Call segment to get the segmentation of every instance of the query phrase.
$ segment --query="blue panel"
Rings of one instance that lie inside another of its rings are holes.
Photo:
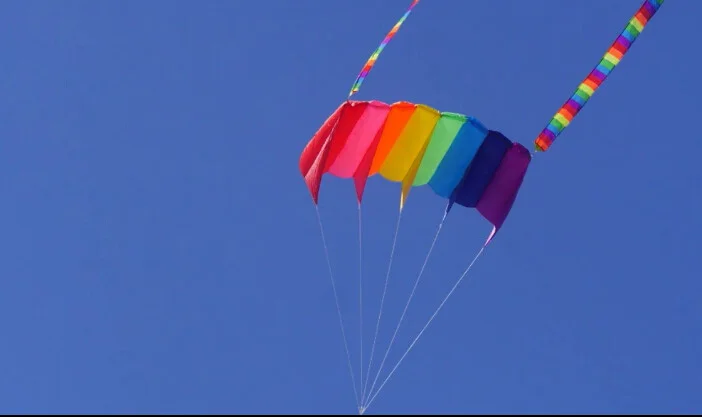
[[[436,194],[440,196],[448,199],[460,181],[466,169],[475,155],[487,135],[488,131],[478,120],[469,116],[466,122],[457,133],[456,137],[443,158],[429,182],[429,185]]]
[[[475,207],[499,166],[505,154],[512,145],[512,142],[506,137],[498,132],[490,130],[464,175],[459,184],[452,195],[450,204],[456,203],[466,207]]]

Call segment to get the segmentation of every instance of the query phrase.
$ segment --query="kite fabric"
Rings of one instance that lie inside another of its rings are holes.
[[[496,131],[487,129],[477,119],[457,113],[439,111],[429,106],[402,101],[390,105],[379,101],[356,101],[349,98],[358,90],[386,46],[395,35],[420,0],[412,0],[411,5],[386,36],[368,60],[357,77],[348,97],[322,125],[305,147],[300,157],[299,167],[316,206],[322,177],[326,173],[342,178],[353,178],[358,202],[361,203],[367,179],[377,174],[390,181],[401,183],[400,211],[412,187],[427,185],[438,195],[448,200],[447,211],[455,204],[475,209],[495,227],[488,243],[505,221],[517,196],[532,157],[525,147]],[[534,142],[535,151],[546,151],[569,124],[620,61],[665,0],[645,0],[597,65],[553,117]]]
[[[531,154],[523,145],[511,141],[501,133],[486,128],[477,119],[456,113],[442,112],[426,105],[400,101],[391,105],[378,101],[364,101],[346,100],[322,125],[303,150],[299,162],[299,168],[316,205],[318,201],[322,177],[326,173],[342,178],[353,178],[359,204],[361,203],[367,178],[377,174],[389,181],[401,183],[401,210],[412,187],[427,185],[438,195],[448,200],[447,211],[455,204],[475,209],[495,227],[487,241],[491,240],[503,224],[513,205],[531,160]]]
[[[391,40],[399,30],[401,26],[410,14],[419,1],[420,0],[413,0],[411,4],[407,10],[395,25],[391,29],[375,51],[373,53],[368,60],[355,80],[350,92],[349,97],[359,91],[361,85],[377,61],[377,58]]]
[[[559,135],[570,123],[621,60],[642,31],[658,10],[665,0],[645,0],[618,37],[611,45],[598,64],[582,82],[574,93],[556,113],[534,142],[535,150],[543,152],[549,148]]]

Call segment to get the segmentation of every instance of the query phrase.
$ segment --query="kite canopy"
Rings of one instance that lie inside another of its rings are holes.
[[[477,119],[456,113],[442,112],[426,105],[400,101],[391,105],[378,101],[363,101],[347,100],[341,104],[323,124],[304,148],[299,161],[299,168],[316,205],[318,202],[322,176],[327,173],[340,178],[353,178],[358,202],[361,203],[367,178],[377,174],[389,181],[401,183],[400,209],[404,206],[411,187],[427,185],[438,195],[448,200],[447,212],[455,204],[475,209],[495,227],[488,242],[500,228],[508,215],[519,191],[531,159],[529,151],[519,143],[513,142],[499,132],[487,129]]]

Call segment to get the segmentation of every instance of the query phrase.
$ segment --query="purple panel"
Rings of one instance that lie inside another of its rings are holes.
[[[531,160],[531,156],[529,152],[525,147],[518,143],[514,143],[504,156],[501,163],[491,181],[484,192],[476,207],[479,212],[491,223],[495,226],[485,245],[487,245],[501,227],[509,213],[512,207],[522,183]]]

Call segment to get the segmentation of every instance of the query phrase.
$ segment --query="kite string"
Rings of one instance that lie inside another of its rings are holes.
[[[405,352],[398,362],[375,393],[370,399],[366,405],[362,409],[362,413],[366,410],[374,400],[391,377],[404,359],[414,346],[418,340],[434,319],[461,282],[472,268],[478,259],[483,253],[487,245],[483,245],[480,250],[469,265],[464,271],[455,284],[443,300],[422,329]]]
[[[360,409],[360,404],[355,382],[355,378],[351,364],[350,355],[342,316],[337,293],[336,286],[332,270],[327,243],[326,242],[325,234],[318,205],[315,203],[315,208],[320,229],[324,251],[334,294],[335,301],[343,338],[348,364],[349,370],[351,377],[354,394],[357,405]]]
[[[384,302],[387,290],[396,247],[397,239],[399,232],[403,211],[400,209],[397,220],[393,240],[390,257],[385,279],[384,288],[381,298],[381,302],[379,310],[371,352],[368,368],[365,381],[362,385],[361,405],[363,403],[368,383],[368,379],[372,365],[379,327],[383,310]]]
[[[373,383],[368,394],[371,394],[379,377],[385,362],[392,347],[398,332],[406,313],[416,291],[419,282],[424,272],[439,236],[448,214],[448,210],[445,210],[442,218],[432,242],[420,271],[415,281],[414,285],[395,330],[389,345],[386,351]],[[367,407],[363,407],[364,410]]]
[[[358,203],[358,228],[359,250],[359,314],[360,348],[360,377],[359,382],[361,390],[363,389],[363,351],[364,353],[363,344],[363,285],[362,252],[362,209],[360,201]],[[359,405],[362,405],[363,401],[363,394],[362,394]]]

